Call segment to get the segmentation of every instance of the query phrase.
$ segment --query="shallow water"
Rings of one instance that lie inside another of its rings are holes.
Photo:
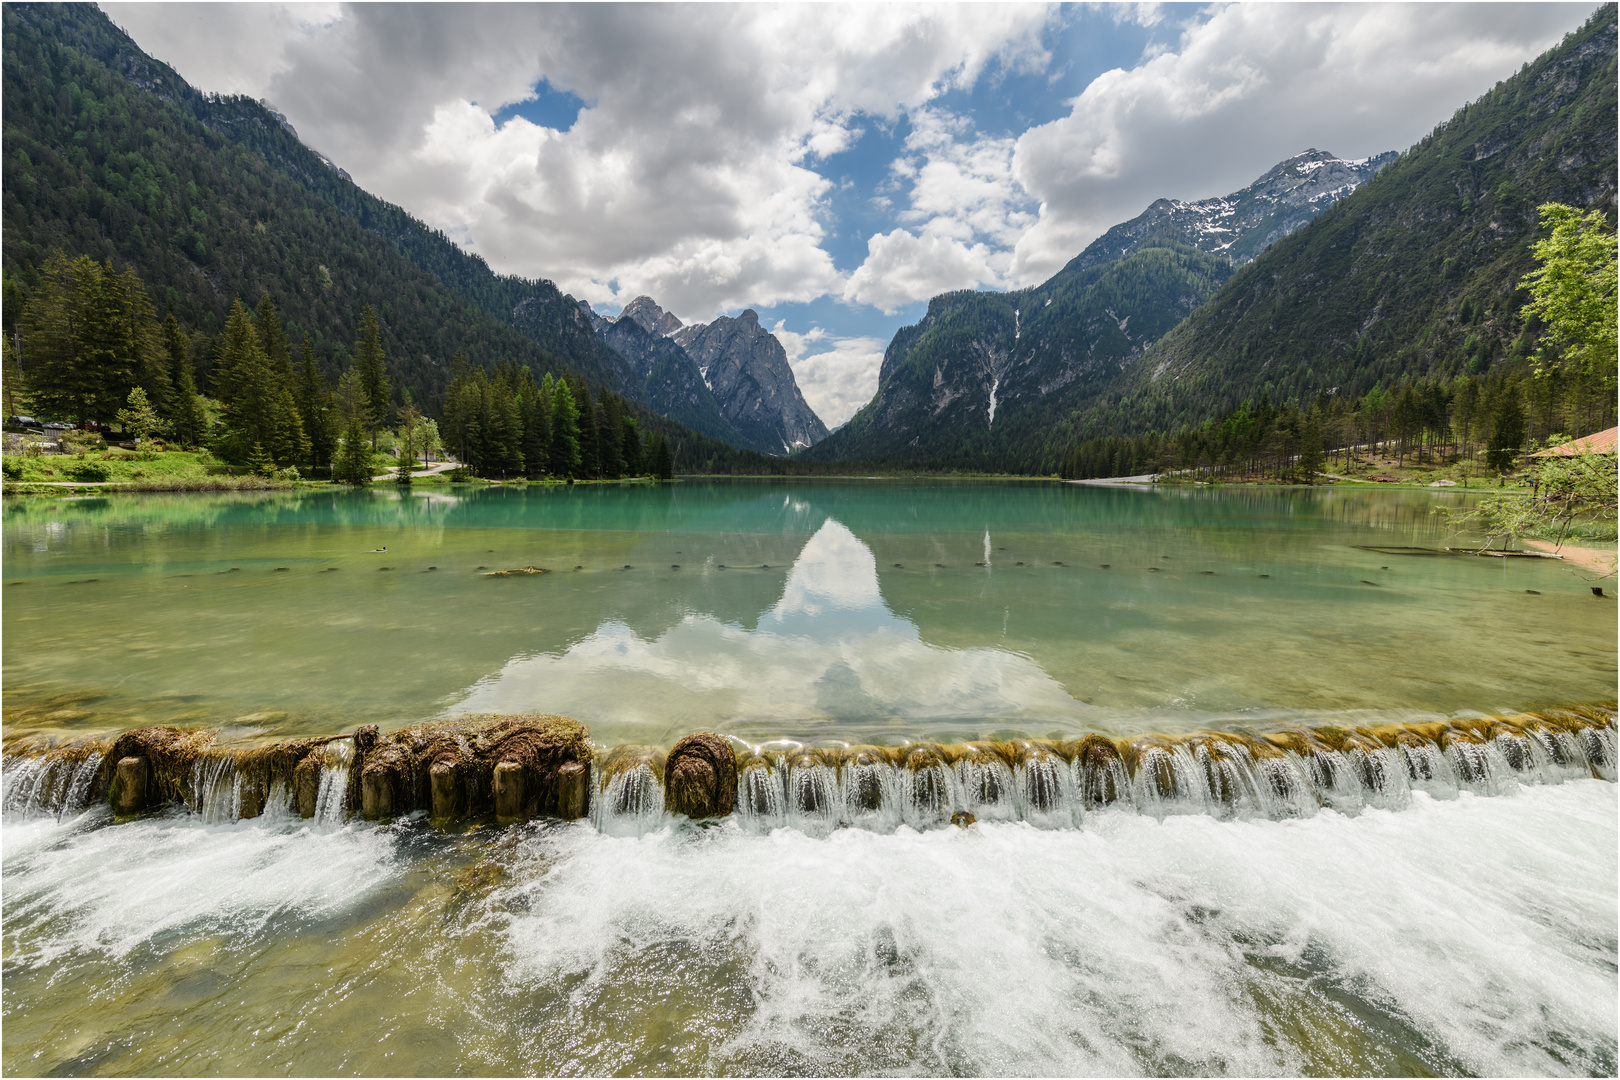
[[[8,730],[100,731],[170,721],[243,725],[246,733],[295,734],[404,723],[455,711],[559,711],[584,719],[600,742],[667,742],[700,727],[746,737],[881,741],[1179,727],[1229,716],[1491,712],[1612,696],[1617,662],[1613,603],[1593,599],[1583,575],[1553,561],[1427,557],[1363,550],[1363,546],[1440,546],[1450,540],[1432,506],[1457,496],[1418,492],[1122,491],[1053,484],[791,482],[686,483],[669,488],[498,489],[402,496],[390,491],[217,496],[118,496],[63,503],[7,502],[4,523],[4,696]],[[547,575],[487,578],[485,571],[534,565]]]
[[[1434,780],[1410,782],[1394,748],[1382,792],[1295,785],[1304,803],[1133,793],[1115,809],[1082,809],[1066,786],[1054,812],[1007,772],[1004,801],[966,830],[899,812],[861,816],[841,793],[821,818],[795,810],[793,764],[754,772],[776,796],[707,828],[665,816],[655,789],[640,810],[579,821],[440,834],[421,821],[346,823],[334,797],[312,822],[290,818],[282,791],[264,817],[235,822],[229,772],[198,766],[199,805],[120,825],[75,800],[93,766],[64,765],[48,808],[34,794],[43,766],[7,759],[0,817],[0,1069],[18,1075],[602,1074],[1609,1074],[1617,1069],[1617,808],[1614,763],[1612,727],[1513,772],[1505,758],[1468,782],[1436,747]],[[668,743],[701,727],[755,742],[868,742],[1362,724],[1613,698],[1616,616],[1579,574],[1555,563],[1376,552],[1451,543],[1425,492],[1113,491],[1063,485],[791,482],[620,488],[121,497],[4,506],[4,735],[93,733],[174,720],[224,726],[226,739],[321,733],[472,711],[557,710],[586,720],[598,744]],[[323,784],[341,794],[344,759],[337,743]],[[489,578],[485,571],[531,565],[550,574]]]

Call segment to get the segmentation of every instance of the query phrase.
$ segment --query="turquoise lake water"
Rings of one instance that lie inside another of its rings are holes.
[[[1406,491],[1120,490],[1047,483],[736,482],[661,486],[123,496],[56,502],[8,501],[4,519],[4,679],[8,724],[81,731],[174,721],[232,724],[269,734],[343,730],[368,721],[390,726],[457,711],[560,711],[586,720],[599,742],[667,741],[700,727],[742,736],[879,740],[1165,728],[1235,715],[1497,711],[1613,697],[1616,663],[1614,609],[1591,596],[1584,575],[1556,562],[1393,554],[1372,549],[1456,544],[1432,507],[1455,496]],[[488,578],[488,571],[532,566],[548,574]]]

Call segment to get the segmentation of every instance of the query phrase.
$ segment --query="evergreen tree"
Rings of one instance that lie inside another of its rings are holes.
[[[625,464],[623,453],[624,410],[622,400],[611,391],[604,388],[601,393],[596,411],[599,451],[602,474],[609,478],[617,478],[625,474]]]
[[[192,371],[191,342],[171,312],[163,323],[161,332],[164,351],[167,356],[170,382],[172,389],[166,416],[171,434],[184,446],[198,446],[205,437],[206,416],[201,405]]]
[[[290,466],[307,458],[310,448],[292,394],[263,348],[256,329],[246,309],[237,300],[221,340],[215,380],[224,414],[225,431],[217,441],[217,451],[228,461],[245,462],[255,445],[264,449],[279,466]]]
[[[112,419],[135,384],[136,358],[120,346],[128,342],[121,330],[121,305],[106,281],[109,272],[84,255],[70,262],[59,252],[52,255],[42,269],[39,284],[24,311],[26,329],[23,362],[29,366],[33,404],[43,417],[106,422]]]
[[[309,337],[305,335],[302,343],[295,387],[295,399],[301,422],[310,443],[309,462],[312,467],[319,468],[330,465],[335,447],[334,425],[336,418],[335,400],[328,383],[320,373]]]
[[[103,270],[119,313],[120,350],[130,357],[134,363],[136,383],[146,390],[151,405],[161,414],[166,410],[173,390],[168,361],[155,311],[142,282],[132,266],[127,266],[121,275],[112,275],[110,262]]]
[[[145,440],[162,431],[166,426],[150,403],[145,389],[138,386],[130,391],[126,408],[120,409],[116,415],[117,422],[123,431],[134,436],[138,440]]]
[[[596,410],[588,386],[584,380],[576,377],[570,380],[578,413],[577,428],[578,432],[579,458],[578,475],[582,477],[600,477],[601,471]]]
[[[13,334],[0,335],[0,357],[3,357],[3,370],[0,370],[0,394],[3,394],[5,415],[9,416],[18,415],[22,408],[22,402],[26,396],[26,389],[22,370],[18,357],[18,350],[13,341]]]
[[[412,472],[417,462],[418,445],[417,430],[422,416],[412,407],[406,407],[398,434],[398,460],[395,480],[399,485],[408,486],[413,482]]]
[[[653,477],[660,480],[673,480],[673,458],[666,438],[663,432],[659,431],[654,435],[650,450],[650,472]]]
[[[369,304],[362,309],[360,335],[356,342],[353,366],[357,370],[370,412],[369,423],[373,446],[375,450],[377,430],[387,417],[391,394],[380,338],[380,330],[375,316]]]
[[[637,422],[634,417],[626,415],[621,418],[623,431],[621,445],[625,476],[640,476],[642,471],[642,461],[641,442]]]
[[[268,478],[274,475],[275,469],[275,464],[268,453],[261,444],[255,443],[247,458],[246,465],[251,473]]]
[[[257,329],[261,343],[273,369],[284,382],[291,382],[293,377],[290,349],[285,332],[281,325],[276,309],[267,292],[255,312]]]
[[[1307,413],[1302,427],[1297,464],[1297,478],[1301,483],[1314,484],[1323,467],[1323,441],[1320,411],[1314,408]]]
[[[372,451],[366,441],[365,427],[359,421],[351,421],[347,427],[333,464],[332,482],[358,485],[368,483],[371,477],[371,461]]]
[[[581,461],[579,442],[579,412],[572,392],[566,379],[557,379],[553,385],[551,420],[551,442],[550,471],[558,479],[578,476]]]
[[[1517,386],[1509,382],[1499,390],[1491,418],[1491,432],[1487,453],[1487,466],[1499,474],[1499,485],[1508,473],[1513,468],[1522,449],[1527,435],[1525,417]]]
[[[538,479],[545,473],[550,463],[551,429],[551,396],[546,387],[533,385],[532,374],[525,369],[528,379],[523,400],[523,419],[524,431],[523,452],[528,477]]]

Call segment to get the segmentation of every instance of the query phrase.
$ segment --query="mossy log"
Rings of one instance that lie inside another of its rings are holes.
[[[716,734],[701,731],[681,739],[670,751],[665,766],[665,809],[672,813],[683,814],[693,819],[723,818],[730,815],[734,808],[738,785],[738,764],[730,741]]]
[[[256,746],[220,746],[215,730],[148,726],[106,740],[80,738],[55,746],[39,734],[6,740],[6,761],[37,760],[30,805],[54,807],[104,801],[123,820],[180,803],[215,820],[257,817],[275,800],[306,818],[316,815],[324,783],[332,785],[333,809],[377,821],[422,811],[439,827],[490,819],[506,826],[545,816],[571,820],[588,816],[596,799],[607,817],[664,811],[701,821],[734,814],[739,797],[753,816],[793,813],[809,817],[873,812],[898,794],[908,819],[948,816],[957,795],[982,814],[1003,815],[1014,805],[1043,815],[1060,808],[1070,792],[1084,811],[1132,801],[1207,798],[1211,813],[1273,796],[1289,806],[1353,797],[1356,784],[1368,792],[1399,791],[1404,781],[1495,785],[1499,779],[1552,766],[1569,776],[1615,777],[1615,706],[1607,703],[1500,716],[1347,727],[1292,726],[1260,734],[1208,731],[1112,739],[1096,733],[1076,739],[803,747],[749,752],[714,732],[698,732],[670,747],[622,746],[594,753],[585,726],[567,717],[471,715],[384,732],[368,724],[348,735],[297,739]]]

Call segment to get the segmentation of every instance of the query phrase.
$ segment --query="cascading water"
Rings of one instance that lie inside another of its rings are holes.
[[[190,809],[201,817],[204,824],[223,824],[235,822],[242,814],[242,777],[233,759],[224,756],[216,758],[202,758],[193,764],[191,788],[192,798]]]
[[[81,759],[37,757],[8,757],[0,768],[0,811],[27,816],[49,815],[60,819],[81,813],[89,807],[91,791],[102,760],[102,754],[93,751]]]
[[[344,820],[346,813],[345,801],[349,783],[351,748],[347,743],[335,742],[327,745],[319,777],[319,784],[313,818],[316,823],[324,825],[339,824]]]

